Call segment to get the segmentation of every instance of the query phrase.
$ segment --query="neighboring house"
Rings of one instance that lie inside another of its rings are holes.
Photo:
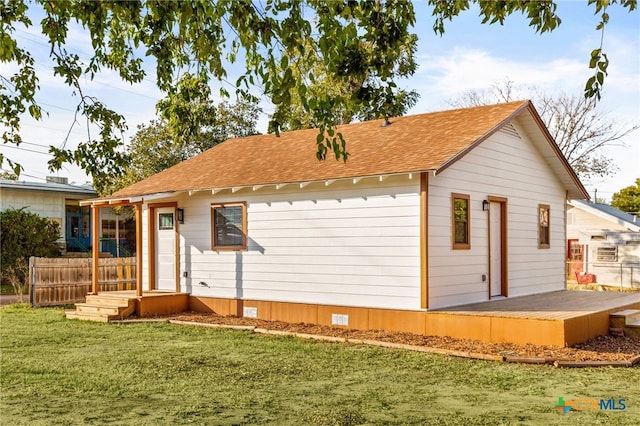
[[[59,242],[65,252],[89,252],[92,247],[92,225],[90,211],[90,207],[80,205],[80,200],[95,198],[98,194],[91,186],[68,184],[67,178],[55,177],[48,177],[46,182],[33,182],[6,180],[0,180],[0,210],[4,211],[8,208],[20,209],[24,208],[28,211],[58,223],[61,228],[61,234]],[[102,209],[100,227],[102,239],[102,246],[101,251],[117,255],[121,248],[124,239],[125,220],[110,209]]]
[[[402,328],[412,313],[481,301],[555,291],[565,289],[565,209],[567,200],[588,198],[588,194],[553,141],[530,101],[518,102],[393,118],[387,126],[382,119],[337,127],[347,140],[348,162],[315,160],[317,129],[231,139],[195,157],[105,198],[91,201],[94,207],[134,203],[142,220],[142,280],[144,289],[190,293],[190,307],[263,318],[276,311],[289,321],[317,322],[368,328]]]
[[[591,281],[603,284],[630,287],[640,287],[640,219],[636,216],[628,214],[608,205],[577,200],[570,200],[568,204],[567,217],[567,240],[569,268],[569,279],[576,279],[580,282],[587,282]]]

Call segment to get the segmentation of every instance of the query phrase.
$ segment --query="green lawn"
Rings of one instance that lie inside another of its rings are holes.
[[[3,284],[1,285],[0,286],[0,294],[5,295],[12,295],[16,294],[15,290],[13,286],[9,284]],[[28,288],[27,288],[25,293],[26,294],[28,294]]]
[[[640,368],[558,369],[548,366],[503,364],[381,348],[268,336],[242,331],[208,329],[164,323],[106,324],[66,320],[61,309],[32,309],[22,305],[0,308],[1,378],[0,425],[105,425],[258,424],[440,424],[447,425],[574,424],[640,424]],[[625,398],[626,410],[559,413],[554,407],[560,395],[566,400],[578,398]]]

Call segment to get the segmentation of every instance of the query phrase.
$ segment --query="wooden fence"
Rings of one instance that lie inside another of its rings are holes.
[[[91,292],[92,278],[92,258],[43,258],[31,257],[29,261],[29,273],[30,291],[29,298],[31,306],[48,306],[70,304],[84,302],[87,294]],[[136,290],[136,258],[131,256],[126,258],[99,258],[99,291],[113,291]]]

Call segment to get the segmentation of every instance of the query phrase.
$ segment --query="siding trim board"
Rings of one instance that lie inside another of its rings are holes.
[[[429,306],[429,255],[428,238],[429,216],[428,189],[429,183],[429,178],[428,173],[421,173],[420,176],[420,263],[420,285],[421,289],[420,300],[420,307],[427,310]]]

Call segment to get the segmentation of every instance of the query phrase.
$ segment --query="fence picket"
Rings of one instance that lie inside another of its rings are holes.
[[[82,258],[41,258],[31,257],[29,261],[30,293],[31,306],[49,306],[69,304],[84,302],[87,294],[91,291],[92,267],[92,259]],[[135,275],[136,263],[136,258],[100,258],[98,271],[99,291],[136,290],[136,279]]]

